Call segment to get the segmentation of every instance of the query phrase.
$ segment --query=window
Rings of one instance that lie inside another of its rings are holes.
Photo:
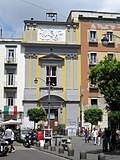
[[[90,31],[90,41],[96,41],[96,31]]]
[[[8,61],[14,61],[15,55],[15,50],[13,49],[9,49],[8,52]]]
[[[112,31],[108,31],[107,33],[107,37],[109,41],[109,42],[113,42],[113,32]]]
[[[113,58],[114,54],[113,53],[109,53],[107,54],[108,58]]]
[[[46,84],[48,87],[49,81],[49,67],[50,67],[50,85],[53,85],[54,83],[54,86],[57,86],[57,80],[56,73],[57,67],[55,66],[50,66],[46,66]]]
[[[96,63],[97,61],[97,54],[95,53],[90,53],[90,63]]]
[[[93,106],[97,106],[98,104],[98,102],[96,98],[92,98],[91,101],[91,105]]]
[[[8,85],[13,85],[14,80],[14,76],[13,73],[9,73],[8,76]]]
[[[9,97],[8,100],[8,106],[14,106],[14,101],[13,97]]]

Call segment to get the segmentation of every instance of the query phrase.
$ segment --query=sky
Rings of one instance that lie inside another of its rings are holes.
[[[53,12],[57,13],[57,21],[66,21],[67,18],[71,10],[80,10],[97,11],[101,11],[116,12],[120,13],[120,0],[99,0],[101,1],[95,0],[0,0],[0,31],[2,28],[2,37],[5,38],[22,38],[23,34],[24,20],[29,20],[32,18],[34,18],[34,20],[46,21],[46,13],[49,12]]]

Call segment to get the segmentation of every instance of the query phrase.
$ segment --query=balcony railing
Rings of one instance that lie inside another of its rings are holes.
[[[17,62],[17,58],[12,57],[9,57],[5,58],[5,63],[12,64],[16,64]]]
[[[90,88],[98,88],[98,85],[92,84],[90,84]]]
[[[97,58],[96,60],[89,59],[89,65],[96,65],[98,62]]]
[[[96,36],[95,38],[89,37],[89,43],[98,43],[98,38]]]

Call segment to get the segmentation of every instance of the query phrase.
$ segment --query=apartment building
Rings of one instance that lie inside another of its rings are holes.
[[[85,123],[83,118],[84,114],[84,110],[90,107],[98,107],[102,109],[104,113],[103,116],[103,121],[98,123],[98,125],[102,128],[106,127],[109,125],[108,118],[108,114],[105,108],[107,104],[106,103],[104,99],[104,96],[99,93],[98,88],[97,86],[88,81],[89,72],[89,68],[96,65],[100,60],[104,59],[105,56],[113,56],[117,58],[118,59],[120,59],[120,13],[101,12],[91,11],[86,11],[72,10],[69,15],[67,21],[68,22],[75,22],[79,23],[80,30],[80,34],[81,54],[81,88],[82,94],[81,98],[82,112],[82,126],[89,126],[89,124]],[[103,39],[105,35],[108,40],[108,44],[107,45],[103,44]]]
[[[16,120],[22,118],[23,110],[23,104],[22,104],[24,92],[24,72],[25,68],[24,57],[24,53],[22,53],[21,48],[21,44],[22,40],[20,39],[9,39],[1,38],[0,41],[0,79],[1,77],[0,84],[0,112],[1,110],[0,119],[2,121],[4,121],[12,119]]]
[[[81,58],[80,53],[79,30],[79,24],[70,22],[42,21],[37,21],[32,19],[30,20],[24,20],[24,35],[22,45],[24,49],[25,59],[25,84],[23,106],[24,104],[24,116],[28,115],[27,114],[27,110],[31,108],[38,107],[42,107],[46,110],[48,117],[49,104],[50,106],[50,127],[53,128],[59,124],[63,124],[65,127],[70,126],[77,127],[80,117],[80,95],[81,71],[80,66]],[[50,77],[50,83],[52,87],[50,90],[50,93],[48,93],[49,75]],[[38,82],[36,85],[34,82],[35,78],[36,78]],[[46,126],[48,125],[46,121]]]

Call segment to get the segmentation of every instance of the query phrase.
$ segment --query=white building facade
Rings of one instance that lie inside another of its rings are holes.
[[[24,89],[25,64],[24,59],[24,55],[21,50],[21,39],[7,39],[1,38],[0,41],[0,75],[1,79],[0,84],[0,120],[3,121],[4,121],[12,119],[18,120],[16,119],[22,119],[23,107],[22,103],[23,99]]]

